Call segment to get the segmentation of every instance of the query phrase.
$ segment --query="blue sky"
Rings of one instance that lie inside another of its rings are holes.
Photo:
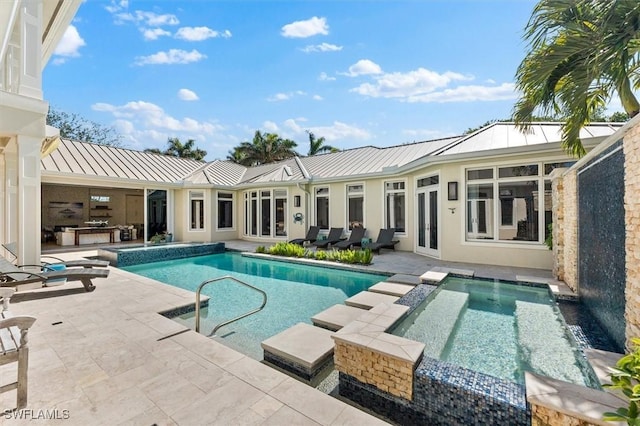
[[[43,73],[45,97],[53,107],[114,128],[123,136],[123,145],[131,149],[165,148],[168,136],[195,140],[197,146],[208,151],[207,160],[225,159],[229,150],[243,141],[252,139],[255,130],[273,132],[296,141],[301,155],[308,151],[307,129],[341,150],[365,145],[386,146],[457,135],[488,120],[509,118],[515,101],[514,74],[527,49],[521,35],[535,3],[527,0],[387,1],[311,0],[283,1],[256,0],[118,1],[88,0],[84,2]]]

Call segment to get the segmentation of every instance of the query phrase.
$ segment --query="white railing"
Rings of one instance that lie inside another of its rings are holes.
[[[17,44],[10,43],[7,48],[7,52],[0,62],[0,90],[5,92],[18,93],[20,81],[20,48]]]

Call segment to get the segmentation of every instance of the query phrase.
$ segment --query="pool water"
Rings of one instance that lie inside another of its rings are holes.
[[[450,277],[436,290],[408,317],[393,330],[394,334],[425,343],[424,355],[517,383],[524,384],[524,372],[528,371],[556,379],[587,386],[595,386],[585,361],[576,346],[548,289],[510,284],[502,282],[454,277]]]
[[[363,273],[247,257],[233,251],[225,253],[123,267],[122,269],[194,292],[202,282],[213,278],[230,275],[265,291],[268,296],[267,304],[262,311],[219,329],[214,338],[255,359],[262,360],[263,355],[260,342],[300,322],[311,323],[310,317],[336,304],[342,304],[347,298],[367,289],[372,285],[386,279],[386,275]],[[204,287],[202,294],[210,297],[209,306],[201,311],[201,333],[209,334],[216,325],[260,306],[263,298],[260,294],[230,280],[223,280]],[[193,328],[195,321],[194,312],[173,319]]]

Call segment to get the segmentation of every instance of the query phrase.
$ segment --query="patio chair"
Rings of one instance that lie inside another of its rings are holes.
[[[43,265],[22,265],[16,266],[4,258],[0,258],[0,287],[17,287],[21,285],[41,282],[43,286],[52,285],[60,280],[75,281],[81,281],[86,291],[90,292],[96,289],[91,279],[108,277],[109,269],[79,268],[72,269],[54,270],[51,266]],[[39,268],[38,272],[22,269],[24,268]]]
[[[305,237],[303,238],[291,239],[293,240],[287,241],[290,243],[300,245],[302,246],[306,242],[312,243],[316,241],[318,234],[320,229],[319,226],[310,226]]]
[[[345,239],[342,238],[343,228],[331,228],[327,237],[327,239],[323,240],[317,240],[312,244],[318,248],[326,248],[330,245],[337,243]]]
[[[25,408],[27,404],[27,388],[28,380],[27,376],[28,368],[28,329],[35,323],[36,318],[29,316],[14,316],[9,313],[9,301],[15,290],[7,288],[0,288],[0,297],[2,300],[2,309],[0,309],[0,365],[17,362],[17,381],[0,386],[0,394],[9,391],[16,389],[17,393],[17,410]]]
[[[41,255],[41,262],[43,266],[59,265],[63,265],[68,268],[77,267],[89,268],[94,267],[105,267],[109,266],[109,262],[104,260],[96,260],[86,259],[65,261],[56,257],[47,255]],[[1,245],[6,250],[17,260],[17,247],[15,242],[7,243]],[[54,261],[48,261],[47,259],[50,259]]]
[[[362,227],[355,227],[352,231],[350,236],[348,240],[341,241],[331,246],[334,248],[341,250],[352,248],[354,246],[362,246],[362,240],[364,237],[366,229]]]
[[[395,229],[391,228],[389,229],[380,229],[380,231],[377,239],[375,242],[363,244],[362,247],[364,249],[369,249],[377,253],[380,253],[380,249],[385,248],[395,250],[395,245],[400,242],[393,239],[395,233]]]

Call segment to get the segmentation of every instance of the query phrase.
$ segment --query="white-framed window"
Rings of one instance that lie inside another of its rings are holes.
[[[205,222],[204,220],[205,216],[204,207],[204,191],[189,191],[190,211],[190,231],[199,231],[204,230],[205,226]]]
[[[389,181],[384,183],[385,191],[385,227],[389,229],[394,228],[397,233],[406,233],[406,190],[404,181]]]
[[[288,195],[285,189],[271,190],[249,191],[244,193],[245,207],[245,235],[265,237],[287,236],[287,225],[286,221],[287,213],[287,203]]]
[[[230,193],[218,191],[217,194],[217,229],[234,229],[233,210],[233,200],[234,198],[233,193]]]
[[[355,227],[364,227],[364,184],[360,183],[361,184],[351,184],[347,185],[347,217],[348,229],[351,230]]]
[[[466,240],[516,241],[523,242],[540,242],[544,241],[545,231],[540,225],[542,223],[545,228],[551,220],[550,182],[546,183],[543,177],[541,163],[485,167],[466,170]],[[544,191],[545,197],[539,197],[540,190]]]
[[[315,213],[316,225],[321,229],[329,229],[329,187],[319,187],[315,188],[314,195]]]

